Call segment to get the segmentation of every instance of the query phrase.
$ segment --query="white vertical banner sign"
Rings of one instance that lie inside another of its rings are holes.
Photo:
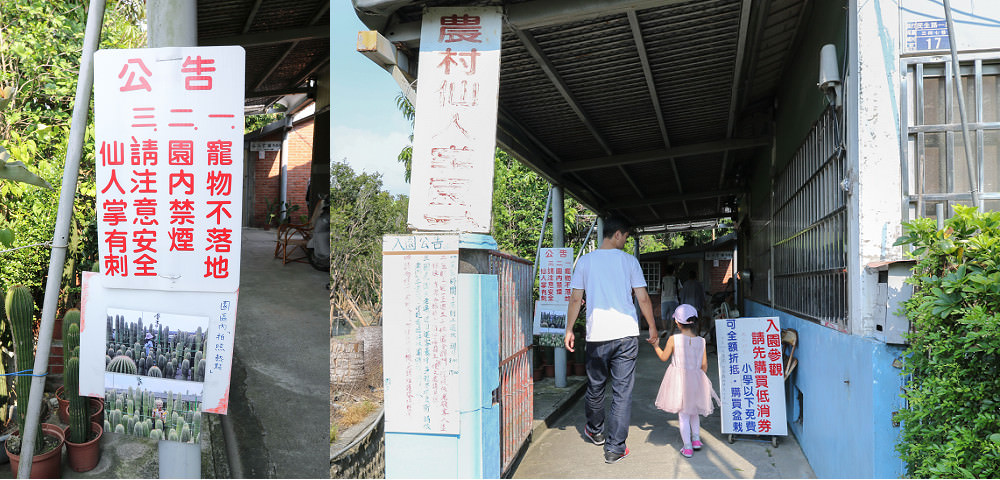
[[[433,434],[457,434],[459,430],[458,389],[459,368],[458,349],[457,291],[459,236],[454,235],[396,235],[383,237],[383,363],[385,418],[385,431]]]
[[[721,415],[722,434],[787,435],[787,426],[780,322],[778,317],[760,317],[758,318],[716,319],[716,330],[718,337],[718,360],[720,381]]]
[[[491,216],[501,37],[501,7],[441,7],[426,9],[423,16],[418,71],[419,84],[415,117],[408,224],[413,229],[420,230],[489,233]]]
[[[95,55],[95,144],[97,179],[97,211],[100,264],[105,286],[112,288],[229,292],[238,290],[242,209],[243,93],[245,58],[243,47],[214,47],[166,48],[98,51]]]

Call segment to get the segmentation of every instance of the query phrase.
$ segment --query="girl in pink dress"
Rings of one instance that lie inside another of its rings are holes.
[[[695,335],[693,325],[698,319],[697,311],[691,305],[683,304],[674,309],[673,318],[681,332],[669,337],[665,347],[661,349],[657,338],[653,345],[660,360],[665,362],[673,355],[673,360],[667,369],[655,400],[655,407],[668,412],[678,414],[680,431],[683,444],[681,455],[691,458],[693,451],[701,449],[699,415],[710,415],[713,410],[712,400],[720,401],[707,375],[707,356],[704,338]]]

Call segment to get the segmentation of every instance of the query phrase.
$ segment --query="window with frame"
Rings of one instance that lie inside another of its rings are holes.
[[[846,160],[843,150],[838,148],[841,132],[835,112],[829,107],[817,121],[791,161],[774,180],[769,206],[765,201],[756,203],[752,217],[750,239],[750,264],[753,274],[750,297],[759,302],[772,304],[777,309],[847,332],[847,194],[839,185],[846,175]]]
[[[901,161],[903,184],[903,220],[941,215],[946,218],[951,216],[955,204],[972,205],[971,184],[979,190],[982,210],[1000,210],[1000,52],[959,55],[960,71],[972,149],[972,176],[966,156],[959,106],[954,82],[953,67],[950,56],[925,56],[902,58],[900,69],[906,73],[900,89],[905,100],[902,104]]]
[[[660,273],[660,263],[656,262],[640,262],[640,265],[647,284],[647,292],[650,294],[659,294],[661,274]]]

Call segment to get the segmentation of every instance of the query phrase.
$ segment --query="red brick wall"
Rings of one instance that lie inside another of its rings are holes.
[[[309,216],[306,192],[310,178],[314,136],[313,129],[314,120],[310,119],[297,124],[289,134],[289,146],[290,152],[288,162],[287,199],[289,205],[298,205],[299,209],[290,215],[293,222],[299,222],[299,215],[305,215],[307,222]]]
[[[706,261],[706,265],[709,270],[709,284],[707,289],[708,293],[714,293],[725,290],[726,283],[732,276],[732,260],[726,261],[719,261],[719,266],[715,268],[713,261]]]
[[[292,220],[297,222],[299,214],[308,216],[306,198],[306,192],[309,180],[313,149],[313,120],[309,119],[294,126],[288,137],[289,158],[287,164],[288,173],[286,198],[289,205],[298,205],[299,209],[292,214]],[[254,178],[254,215],[250,225],[260,227],[266,223],[268,214],[267,205],[268,200],[275,205],[280,199],[280,169],[279,152],[264,152],[266,156],[262,159],[255,157]],[[280,131],[259,139],[261,141],[279,142],[283,139]],[[259,155],[259,152],[251,152],[252,155]]]

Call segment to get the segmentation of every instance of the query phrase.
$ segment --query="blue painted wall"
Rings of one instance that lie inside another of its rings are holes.
[[[901,428],[892,426],[892,412],[901,409],[902,400],[899,396],[903,384],[899,369],[892,366],[893,360],[901,355],[903,350],[900,346],[888,345],[872,339],[846,334],[768,307],[752,301],[745,301],[746,317],[779,316],[782,328],[793,328],[798,332],[799,342],[795,354],[799,364],[785,388],[789,425],[818,478],[899,478],[905,475],[905,467],[895,451]],[[801,405],[797,402],[801,391]]]

